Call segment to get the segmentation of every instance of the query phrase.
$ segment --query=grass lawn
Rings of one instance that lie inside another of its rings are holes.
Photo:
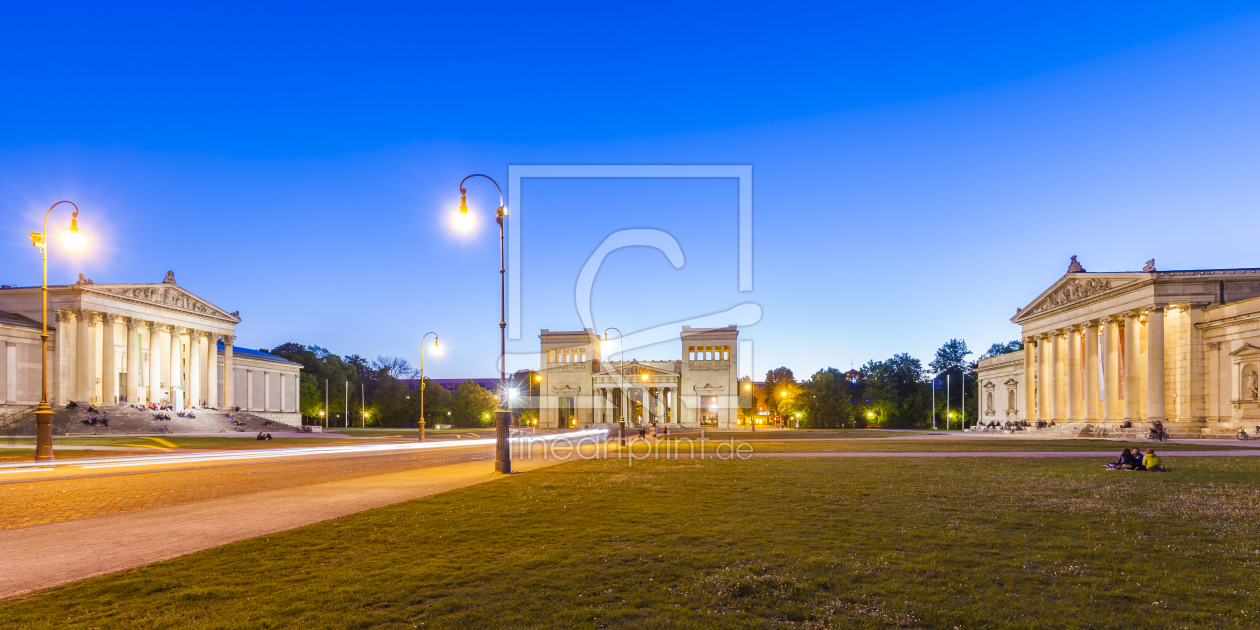
[[[884,460],[768,460],[578,461],[241,543],[0,603],[0,624],[7,628],[497,628],[530,627],[579,628],[1159,628],[1256,627],[1256,572],[1260,565],[1260,462],[1254,458],[1177,458],[1169,474],[1103,471],[1093,460],[906,460],[891,466]]]
[[[1099,439],[1041,440],[982,440],[972,439],[950,440],[888,440],[870,441],[860,440],[848,441],[828,440],[806,441],[763,441],[750,439],[735,438],[734,445],[748,443],[755,452],[1015,452],[1091,451],[1119,456],[1121,448],[1139,448],[1143,452],[1152,447],[1157,453],[1169,450],[1255,450],[1244,446],[1222,446],[1206,444],[1162,444],[1145,441],[1111,441]],[[648,449],[659,449],[662,454],[673,451],[685,454],[690,452],[688,442],[680,437],[656,440],[645,440],[626,447],[641,455]],[[722,452],[729,452],[731,443],[728,439],[704,442],[704,452],[715,452],[721,446]],[[690,446],[700,453],[699,440],[693,440]]]

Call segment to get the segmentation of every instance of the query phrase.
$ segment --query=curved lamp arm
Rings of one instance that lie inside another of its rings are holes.
[[[504,208],[503,197],[501,188],[493,178],[483,174],[475,174],[465,177],[460,184],[461,200],[460,213],[467,213],[468,209],[466,203],[466,196],[467,192],[464,185],[467,180],[476,177],[482,177],[490,181],[495,185],[499,195],[500,205],[497,211],[499,217],[505,216],[506,213]]]

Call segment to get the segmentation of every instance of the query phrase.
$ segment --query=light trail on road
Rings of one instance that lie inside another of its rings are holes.
[[[21,462],[0,465],[0,472],[50,470],[49,465],[65,467],[72,466],[84,469],[95,469],[207,462],[224,462],[328,455],[400,453],[438,449],[494,445],[496,438],[434,442],[351,445],[320,447],[301,447],[239,450],[166,455],[143,455],[90,459],[80,459],[63,462]],[[607,430],[597,429],[563,434],[510,438],[510,443],[532,443],[607,435]]]

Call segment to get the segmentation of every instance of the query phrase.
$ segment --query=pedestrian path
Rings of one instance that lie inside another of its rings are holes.
[[[487,452],[483,459],[437,467],[268,491],[247,495],[0,530],[0,599],[95,576],[137,567],[234,542],[505,477],[493,473],[492,452]],[[560,462],[555,459],[514,462],[514,469],[520,473]]]
[[[752,457],[888,457],[902,458],[911,457],[917,458],[930,457],[990,457],[1013,458],[1047,458],[1084,457],[1113,460],[1117,458],[1116,454],[1109,451],[1038,451],[1026,452],[1004,451],[911,452],[899,451],[897,452],[796,452],[752,453]],[[1156,449],[1160,457],[1177,456],[1191,457],[1248,456],[1260,456],[1260,450],[1223,450],[1219,451],[1203,450],[1180,451],[1160,449]],[[715,457],[711,453],[706,457]]]

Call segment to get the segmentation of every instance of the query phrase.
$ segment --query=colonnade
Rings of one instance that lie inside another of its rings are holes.
[[[1132,310],[1024,338],[1024,417],[1030,420],[1064,422],[1165,420],[1164,307],[1153,307],[1148,309]]]
[[[225,375],[231,375],[233,367],[232,353],[233,337],[163,322],[83,309],[61,309],[56,312],[57,327],[55,397],[59,404],[75,401],[93,403],[173,401],[172,388],[186,390],[185,406],[198,406],[202,400],[215,407],[218,399],[217,346],[221,337],[225,346]],[[125,370],[117,364],[118,330],[120,324],[125,330]],[[223,383],[224,407],[234,405],[233,379],[228,376]],[[189,342],[186,369],[182,360],[182,340],[186,336]],[[141,330],[148,331],[148,347],[142,349]],[[125,386],[118,382],[119,372],[127,374]],[[163,333],[168,334],[169,344],[161,343]],[[96,374],[101,373],[98,394]],[[201,349],[202,339],[206,341],[206,352]],[[148,350],[147,365],[144,360],[144,350]]]
[[[595,422],[615,423],[624,418],[628,424],[633,424],[636,419],[629,412],[632,406],[635,391],[641,392],[644,412],[643,423],[651,423],[653,418],[660,423],[680,424],[680,407],[677,387],[671,387],[644,385],[632,385],[627,383],[625,387],[596,387]]]

